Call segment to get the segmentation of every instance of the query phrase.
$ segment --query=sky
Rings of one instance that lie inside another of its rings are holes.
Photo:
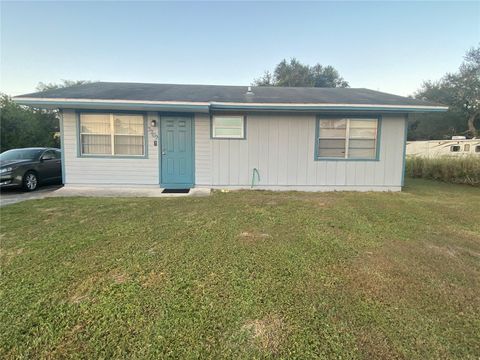
[[[59,82],[63,79],[101,81],[237,85],[249,85],[266,70],[271,70],[283,59],[297,58],[301,63],[312,64],[333,65],[352,87],[362,87],[402,95],[412,95],[426,79],[436,80],[447,72],[457,71],[466,50],[480,44],[480,2],[386,2],[125,2],[73,2],[69,1],[47,2],[9,2],[1,0],[0,77],[0,91],[12,95],[33,92],[39,82]]]

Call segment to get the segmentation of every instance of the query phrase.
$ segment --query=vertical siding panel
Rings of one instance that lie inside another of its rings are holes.
[[[325,161],[321,160],[316,162],[317,166],[317,184],[322,185],[326,185],[327,183],[327,167],[328,161]]]
[[[259,161],[259,165],[258,169],[260,174],[260,184],[268,184],[269,171],[268,167],[269,161],[269,124],[271,117],[266,117],[260,118],[259,116],[258,120],[259,130],[259,151],[258,155]]]
[[[211,184],[213,180],[212,173],[212,148],[210,140],[210,132],[209,119],[205,114],[197,115],[195,117],[195,169],[196,175],[195,180],[196,184]]]
[[[288,129],[289,124],[288,119],[285,119],[285,117],[278,117],[279,131],[279,139],[278,144],[279,142],[278,155],[278,185],[287,185],[288,167],[288,163],[287,159],[288,155],[288,135],[289,127]]]
[[[211,161],[210,159],[211,169],[210,177],[211,181],[211,184],[215,184],[216,182],[215,174],[216,172],[216,168],[217,166],[215,162],[216,158],[215,145],[211,138],[209,141],[210,147]]]
[[[336,177],[335,171],[336,169],[336,161],[327,161],[326,164],[326,170],[325,168],[326,174],[326,182],[325,180],[326,185],[335,185]]]
[[[259,120],[257,116],[253,117],[249,123],[248,130],[249,141],[248,139],[249,147],[249,151],[248,155],[249,159],[248,164],[248,170],[247,168],[250,180],[254,168],[259,168]]]
[[[307,120],[308,127],[307,125],[307,135],[306,139],[307,143],[307,152],[306,156],[307,168],[307,175],[306,183],[309,185],[316,185],[316,175],[317,163],[314,159],[315,151],[315,117],[313,116]]]
[[[274,185],[278,185],[278,157],[279,145],[278,141],[279,137],[279,120],[275,117],[270,117],[268,121],[269,130],[268,133],[268,165],[268,184]]]
[[[229,170],[229,184],[234,185],[240,185],[239,180],[239,175],[240,153],[240,140],[229,140],[229,164],[228,162]]]
[[[309,135],[309,123],[306,119],[304,120],[299,120],[295,119],[296,124],[298,129],[297,144],[297,183],[307,184],[307,162],[312,160],[308,158],[308,151],[309,147],[307,142]]]
[[[382,126],[380,142],[380,161],[376,163],[375,169],[374,180],[374,185],[380,185],[384,184],[385,176],[385,165],[386,161],[389,161],[387,151],[387,141],[390,137],[390,122],[383,118],[382,121]]]
[[[221,183],[220,178],[220,141],[216,140],[211,141],[213,142],[214,152],[213,150],[214,156],[213,160],[214,168],[213,174],[214,178],[214,184],[216,185],[220,185]]]
[[[395,137],[389,137],[386,143],[387,156],[389,160],[385,163],[384,174],[384,184],[389,185],[394,183],[393,179],[395,167],[395,161],[394,161],[396,153],[396,144]],[[397,122],[393,121],[388,121],[390,130],[389,133],[396,133],[398,130]],[[399,137],[400,133],[396,136]]]
[[[346,179],[345,184],[349,186],[355,185],[355,172],[356,174],[355,163],[353,162],[346,162]]]
[[[229,140],[218,140],[219,152],[219,170],[218,168],[219,174],[219,182],[221,185],[225,185],[229,184],[229,163],[228,165],[229,157]]]
[[[379,162],[369,162],[365,164],[365,171],[364,184],[366,185],[370,185],[374,184],[374,176],[376,167],[378,163]]]
[[[239,143],[240,159],[240,163],[238,164],[239,168],[239,182],[242,186],[249,183],[249,172],[248,167],[249,151],[248,140],[240,140]]]
[[[366,168],[369,163],[372,163],[367,161],[368,162],[355,162],[355,185],[365,185],[365,176]]]
[[[298,154],[297,156],[298,148],[298,125],[297,127],[294,119],[288,118],[288,142],[287,165],[287,185],[295,185],[297,182],[297,164]]]
[[[395,151],[395,155],[393,159],[394,165],[393,177],[391,183],[392,185],[396,185],[400,186],[401,185],[403,166],[403,154],[404,140],[404,136],[398,136],[396,138]],[[397,133],[404,134],[405,132],[406,120],[402,121],[390,121],[398,126]]]
[[[77,146],[75,136],[76,138],[75,121],[76,121],[74,112],[70,110],[63,110],[63,145],[64,147],[63,152],[64,156],[63,161],[64,161],[65,177],[65,181],[67,184],[71,182],[70,179],[70,169],[74,169],[74,166],[70,164],[72,163],[72,158],[76,157]]]
[[[341,186],[346,184],[346,165],[347,165],[345,161],[339,161],[341,162],[337,162],[336,173],[336,181],[335,185],[337,185]]]

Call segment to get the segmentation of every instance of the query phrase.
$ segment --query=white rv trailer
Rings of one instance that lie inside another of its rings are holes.
[[[467,156],[471,155],[476,156],[480,156],[480,139],[466,139],[462,137],[454,137],[450,140],[440,140],[418,141],[408,141],[406,147],[406,155],[409,156],[433,157],[446,156]]]

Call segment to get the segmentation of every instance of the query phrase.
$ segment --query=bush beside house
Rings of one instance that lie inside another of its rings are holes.
[[[421,178],[437,180],[451,183],[466,184],[480,187],[480,157],[468,156],[470,157],[441,157],[435,158],[413,157],[408,157],[406,160],[406,176],[414,178]]]

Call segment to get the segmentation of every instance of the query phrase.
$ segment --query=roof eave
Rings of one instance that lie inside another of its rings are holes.
[[[193,102],[171,101],[150,101],[128,100],[72,99],[38,98],[14,97],[13,99],[17,104],[47,109],[67,109],[122,110],[149,111],[163,111],[194,112],[207,113],[211,111],[262,111],[285,112],[335,112],[339,111],[348,112],[377,112],[392,113],[444,112],[448,110],[447,106],[425,105],[393,105],[371,104],[298,104],[276,103],[236,103],[214,102]]]
[[[82,109],[105,110],[121,110],[144,111],[164,111],[187,112],[192,112],[209,113],[209,103],[193,103],[171,102],[137,101],[96,100],[55,99],[13,97],[13,101],[18,104],[45,109]]]
[[[356,104],[336,104],[303,105],[294,105],[290,104],[286,106],[268,105],[252,105],[248,104],[244,105],[233,105],[213,104],[209,107],[213,111],[262,111],[285,112],[369,112],[396,113],[410,113],[414,112],[418,113],[427,112],[444,112],[448,110],[448,107],[440,106],[394,106],[372,105],[365,106]]]

